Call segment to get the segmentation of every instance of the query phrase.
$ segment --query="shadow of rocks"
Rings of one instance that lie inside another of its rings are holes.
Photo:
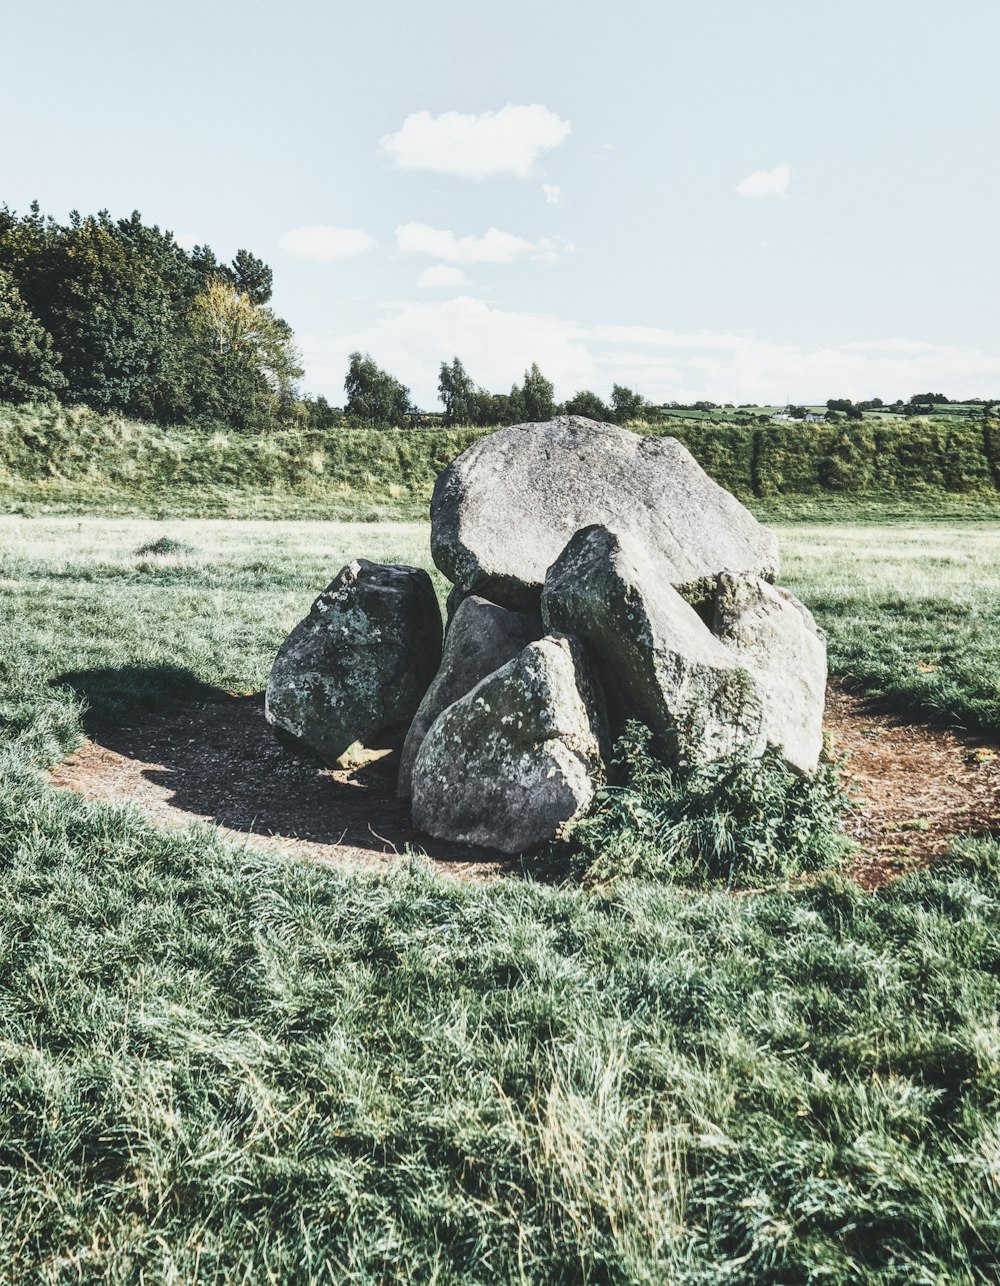
[[[279,739],[264,719],[264,695],[237,696],[205,684],[189,671],[168,667],[123,667],[63,674],[55,681],[79,693],[89,704],[84,726],[92,743],[110,755],[77,758],[78,769],[63,769],[63,783],[106,798],[129,799],[161,818],[170,811],[208,820],[237,832],[294,839],[333,849],[356,848],[383,855],[403,852],[408,845],[454,867],[489,864],[499,870],[516,872],[521,863],[493,852],[437,842],[412,829],[408,804],[395,796],[402,731],[369,748],[365,760],[348,769],[331,768],[304,748]],[[87,780],[73,780],[73,772],[101,775],[100,792],[89,791]]]

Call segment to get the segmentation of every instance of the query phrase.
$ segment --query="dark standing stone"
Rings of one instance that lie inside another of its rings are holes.
[[[309,615],[292,631],[279,650],[266,687],[265,716],[274,727],[330,761],[336,760],[355,742],[411,720],[441,660],[442,619],[430,577],[421,569],[395,565],[380,565],[360,558],[346,565],[313,604]]]

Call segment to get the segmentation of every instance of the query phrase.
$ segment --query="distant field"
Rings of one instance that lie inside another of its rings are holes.
[[[703,1286],[818,1281],[844,1286],[995,1282],[1000,1274],[998,1176],[1000,848],[988,840],[963,845],[954,861],[870,895],[837,881],[745,898],[624,884],[599,896],[519,880],[460,885],[406,860],[384,880],[226,846],[207,828],[160,833],[137,813],[52,792],[35,770],[76,743],[82,719],[120,720],[211,687],[259,690],[279,640],[349,555],[428,563],[427,524],[0,518],[0,1077],[0,1276],[14,1281],[347,1282],[699,1283]],[[836,667],[896,700],[997,727],[1000,539],[989,526],[929,524],[783,527],[785,580],[818,609]],[[165,535],[190,547],[162,558],[136,552]]]

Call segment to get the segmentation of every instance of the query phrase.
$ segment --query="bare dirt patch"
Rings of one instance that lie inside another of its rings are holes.
[[[157,822],[182,825],[198,819],[220,826],[231,838],[337,864],[382,869],[408,846],[426,853],[442,869],[458,877],[483,879],[520,870],[520,863],[493,852],[438,843],[412,830],[408,806],[394,797],[398,753],[392,750],[350,769],[335,770],[278,742],[264,721],[262,697],[221,696],[217,699],[186,704],[89,740],[51,773],[52,784],[100,800],[135,803]],[[843,779],[857,807],[848,817],[847,830],[860,846],[849,871],[865,888],[875,888],[944,854],[954,834],[1000,830],[1000,749],[997,742],[908,721],[837,685],[828,691],[827,722],[836,755],[848,755]]]
[[[263,696],[242,697],[220,694],[218,699],[186,704],[146,718],[143,723],[103,732],[51,771],[50,782],[92,798],[119,803],[131,800],[159,823],[188,824],[197,819],[217,825],[232,839],[330,862],[380,869],[411,846],[433,858],[440,867],[459,877],[485,878],[519,868],[519,863],[494,852],[441,844],[412,830],[408,805],[395,796],[398,748],[388,746],[351,769],[332,769],[311,756],[279,743],[264,719]]]
[[[832,737],[835,755],[848,755],[843,775],[846,790],[857,806],[848,817],[846,830],[859,846],[848,872],[866,888],[879,888],[894,877],[925,866],[946,853],[954,834],[996,832],[1000,827],[1000,748],[996,740],[908,721],[902,716],[887,712],[874,701],[832,684],[827,693],[826,726]]]

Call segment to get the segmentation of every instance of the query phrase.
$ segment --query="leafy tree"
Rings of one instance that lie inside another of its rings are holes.
[[[345,412],[350,418],[377,427],[393,426],[398,427],[405,425],[411,408],[409,390],[390,374],[379,367],[369,355],[357,352],[350,354],[348,371],[345,379],[345,390],[347,397]]]
[[[520,412],[526,422],[536,422],[551,419],[555,412],[554,385],[544,377],[536,363],[532,363],[530,369],[525,372],[521,395],[521,404]]]
[[[234,259],[231,271],[233,283],[238,291],[246,295],[253,304],[262,305],[267,303],[272,296],[273,274],[270,267],[245,249],[239,249]]]
[[[440,370],[438,387],[440,399],[445,407],[444,420],[447,425],[476,423],[475,416],[477,389],[456,355],[451,364],[443,361]]]
[[[50,336],[29,311],[10,274],[0,270],[0,401],[18,403],[49,400],[65,389],[65,379],[59,369],[59,359]]]
[[[595,394],[588,390],[579,390],[565,403],[565,414],[581,416],[604,422],[609,421],[612,413],[607,405]]]
[[[220,420],[235,427],[258,427],[275,414],[288,415],[300,369],[289,326],[263,306],[271,294],[271,269],[245,249],[238,252],[231,267],[220,265],[209,246],[196,247],[190,254],[177,244],[171,233],[144,224],[138,212],[114,222],[105,210],[87,218],[74,211],[64,226],[42,215],[36,202],[25,217],[0,207],[0,268],[9,274],[27,309],[48,336],[61,361],[64,400],[165,422],[195,419]]]
[[[325,397],[321,395],[313,399],[307,396],[302,403],[305,413],[307,425],[311,428],[321,430],[331,429],[339,423],[343,416],[341,409],[331,406]]]
[[[614,421],[619,424],[642,419],[648,410],[648,404],[641,395],[625,386],[614,384],[612,391],[611,404]]]
[[[950,399],[941,393],[925,393],[923,394],[913,395],[910,400],[910,404],[914,406],[929,405],[947,405]]]
[[[828,399],[826,405],[829,412],[840,412],[849,419],[856,420],[861,420],[863,417],[863,411],[861,405],[857,406],[849,399]]]

